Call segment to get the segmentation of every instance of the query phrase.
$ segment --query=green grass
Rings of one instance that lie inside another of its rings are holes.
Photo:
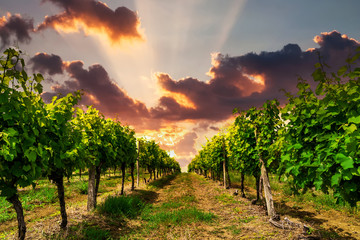
[[[212,213],[207,213],[200,210],[195,207],[185,208],[179,209],[167,210],[162,206],[158,208],[156,207],[149,206],[144,209],[141,219],[148,222],[148,228],[153,229],[157,228],[161,225],[168,227],[171,226],[179,226],[190,223],[199,222],[211,222],[216,216]]]
[[[25,194],[21,193],[20,195],[20,199],[22,203],[25,210],[30,210],[35,209],[36,205],[40,205],[43,203],[55,203],[58,199],[57,193],[57,189],[54,187],[42,187],[44,188],[39,188],[34,190],[30,190],[29,192]]]
[[[215,196],[215,197],[218,201],[223,203],[224,204],[236,203],[237,202],[234,198],[234,196],[226,193],[222,193],[222,194]]]
[[[194,204],[197,200],[193,193],[192,183],[185,174],[168,176],[163,179],[155,181],[151,184],[150,188],[161,188],[174,179],[174,185],[170,186],[165,190],[166,194],[167,200],[161,204],[147,204],[142,211],[139,217],[143,223],[141,226],[140,235],[135,236],[131,233],[124,235],[121,239],[140,239],[144,236],[151,234],[156,230],[162,229],[157,236],[158,237],[168,231],[168,230],[178,226],[183,227],[189,224],[203,222],[211,222],[217,218],[215,214],[198,209]],[[163,235],[164,239],[169,236]],[[179,188],[181,185],[181,191]]]
[[[110,232],[106,230],[101,229],[95,226],[96,227],[94,227],[90,226],[92,227],[88,227],[84,229],[83,228],[82,235],[84,236],[83,239],[101,240],[105,240],[110,239]]]
[[[58,198],[57,197],[57,192],[56,188],[47,186],[46,187],[38,188],[25,191],[19,191],[19,197],[22,204],[23,209],[27,211],[34,209],[36,207],[42,206],[46,204],[51,204],[56,202]],[[16,214],[11,204],[7,201],[5,197],[0,197],[0,223],[11,220],[16,218]]]
[[[286,182],[279,181],[279,177],[274,174],[270,174],[269,177],[272,190],[275,194],[277,192],[281,194],[281,195],[278,199],[284,202],[292,201],[300,204],[304,202],[311,203],[315,209],[322,210],[328,210],[332,209],[340,211],[346,212],[351,215],[359,215],[360,201],[357,207],[353,208],[348,204],[341,203],[337,203],[337,199],[333,197],[332,191],[326,194],[320,191],[313,190],[309,190],[305,193],[294,194],[291,188],[290,181],[291,183],[291,178]],[[245,180],[244,185],[251,188],[256,189],[256,182],[254,176],[245,176]],[[241,174],[237,172],[233,171],[230,173],[230,177],[233,183],[241,183]]]
[[[56,186],[50,182],[47,178],[36,180],[37,185],[34,191],[31,186],[24,188],[19,188],[19,197],[26,215],[26,212],[42,206],[53,204],[57,204],[58,200]],[[88,178],[87,171],[84,171],[82,174],[81,180],[78,171],[68,180],[64,177],[64,185],[66,202],[77,195],[82,194],[86,195],[88,190],[87,187],[88,186],[87,182]],[[0,223],[16,219],[16,214],[11,204],[4,197],[0,197]],[[116,171],[116,176],[113,175],[113,171],[111,171],[111,176],[109,177],[107,172],[106,176],[102,175],[99,188],[99,193],[107,192],[108,188],[112,188],[116,186],[120,183],[121,175],[120,171]],[[130,174],[127,170],[127,176],[130,180]]]
[[[193,195],[184,195],[179,198],[176,198],[175,200],[186,203],[190,204],[195,203],[197,202],[196,197]]]
[[[168,201],[170,202],[166,202],[162,204],[162,208],[165,210],[166,209],[172,209],[179,208],[185,205],[183,204],[185,203],[174,201]]]
[[[193,189],[191,180],[185,174],[181,174],[176,180],[176,184],[173,186],[182,186],[182,189],[187,189],[181,196],[172,197],[173,193],[179,191],[179,187],[170,187],[167,191],[167,195],[169,200],[159,205],[152,205],[150,204],[146,206],[141,215],[141,219],[147,222],[144,231],[148,231],[156,228],[163,227],[167,228],[177,226],[182,226],[186,224],[198,222],[210,222],[217,217],[213,213],[201,211],[193,205],[197,202],[197,198],[193,195],[191,190]],[[173,179],[176,176],[172,176]]]
[[[254,217],[256,216],[248,216],[244,218],[239,218],[239,222],[244,223],[248,223],[256,218]]]
[[[74,189],[75,188],[77,192],[81,193],[79,194],[87,195],[88,191],[88,182],[86,181],[79,181],[72,183],[71,189]]]
[[[231,231],[233,235],[237,235],[241,233],[242,230],[240,226],[239,228],[239,225],[233,225],[226,227],[223,229],[227,229]]]
[[[61,232],[57,232],[53,234],[49,235],[45,233],[43,233],[43,237],[45,237],[45,239],[56,240],[89,240],[87,239],[96,240],[111,240],[111,234],[109,230],[104,230],[97,226],[89,226],[89,223],[85,221],[82,224],[70,226],[68,232],[68,233]]]
[[[145,206],[145,203],[137,197],[133,196],[108,196],[105,201],[98,206],[97,210],[102,214],[104,214],[113,217],[121,217],[134,218],[140,214],[142,210]]]
[[[350,204],[346,203],[337,202],[337,199],[333,195],[333,191],[329,190],[328,194],[310,188],[307,192],[295,194],[291,189],[291,185],[287,182],[283,183],[279,182],[275,184],[279,186],[279,189],[277,191],[281,193],[282,195],[281,199],[284,201],[292,201],[300,204],[304,202],[311,203],[315,209],[320,210],[328,210],[332,209],[349,213],[351,215],[356,215],[359,213],[358,210],[360,206],[360,202],[356,208],[350,207]]]
[[[162,188],[170,182],[168,181],[170,181],[176,177],[176,174],[171,174],[173,175],[168,175],[164,177],[162,177],[154,181],[150,182],[147,186],[148,189],[156,189],[154,190]]]

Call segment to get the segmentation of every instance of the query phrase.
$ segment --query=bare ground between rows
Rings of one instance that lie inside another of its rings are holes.
[[[185,230],[188,234],[187,239],[292,239],[300,234],[301,231],[284,230],[275,228],[269,223],[263,207],[251,204],[250,200],[237,196],[233,196],[234,189],[230,190],[223,189],[218,183],[194,174],[186,174],[191,180],[191,185],[187,186],[189,191],[196,196],[196,207],[205,211],[213,213],[217,216],[213,223],[202,223],[195,226],[188,226]],[[166,188],[162,190],[160,191],[166,191]],[[160,199],[163,194],[160,193]],[[182,192],[180,190],[176,192]]]
[[[285,230],[276,228],[269,223],[264,207],[250,204],[255,193],[253,189],[247,188],[247,195],[249,199],[238,196],[233,196],[234,189],[225,189],[216,182],[194,174],[179,174],[173,178],[169,178],[156,188],[148,188],[143,184],[131,193],[129,183],[125,189],[126,194],[137,194],[148,203],[155,205],[160,205],[169,201],[175,201],[182,196],[188,195],[196,196],[191,204],[197,208],[216,215],[215,221],[209,223],[203,222],[198,222],[176,226],[163,226],[151,233],[144,233],[142,229],[146,223],[139,218],[131,220],[123,219],[116,221],[112,220],[95,212],[90,213],[86,212],[86,195],[78,199],[73,199],[67,203],[67,209],[69,222],[68,229],[76,225],[78,233],[85,226],[96,226],[104,230],[108,230],[115,239],[125,237],[125,239],[298,239],[302,234],[302,230]],[[315,229],[323,229],[321,233],[313,233],[312,236],[322,236],[322,239],[360,239],[360,230],[358,221],[354,218],[335,210],[323,211],[316,210],[311,207],[305,208],[293,207],[291,202],[281,202],[277,193],[274,193],[276,207],[281,209],[282,217],[288,216],[292,221],[306,223]],[[35,210],[32,217],[27,216],[27,224],[28,230],[26,239],[49,239],[55,236],[59,236],[59,228],[60,219],[58,207],[51,206]],[[6,223],[7,227],[0,226],[6,231],[13,230],[7,239],[15,239],[16,220]],[[99,197],[97,202],[101,202],[109,194],[115,195],[119,191],[117,189]],[[64,238],[71,236],[73,230],[60,233]]]
[[[188,204],[208,213],[212,213],[217,217],[211,222],[194,221],[196,222],[175,225],[170,223],[161,226],[155,231],[149,232],[145,236],[140,227],[147,224],[139,220],[132,220],[132,231],[123,232],[123,234],[130,233],[126,239],[297,239],[303,230],[286,230],[275,228],[269,223],[263,207],[251,204],[250,200],[232,195],[233,190],[228,190],[224,189],[217,183],[194,174],[179,174],[163,188],[157,191],[158,196],[153,203],[154,206],[161,205],[165,203],[174,202],[187,196],[192,197],[187,199],[194,199]],[[140,233],[133,233],[137,231]]]
[[[60,226],[61,219],[60,212],[60,208],[58,202],[47,206],[38,207],[31,211],[25,211],[25,219],[27,228],[26,237],[25,239],[49,239],[61,233],[60,236],[67,236],[68,232],[61,231]],[[66,204],[68,220],[68,229],[72,226],[78,225],[82,227],[82,223],[90,223],[92,226],[95,221],[100,225],[106,225],[106,218],[100,216],[95,212],[87,212],[87,195],[81,195],[77,194],[77,195],[66,200]],[[17,239],[17,219],[12,219],[12,220],[5,222],[0,225],[0,235],[5,232],[5,236],[0,239],[6,239],[10,240]],[[99,194],[97,200],[98,205],[109,195],[118,195],[122,186],[118,183],[117,187],[107,187],[108,191]],[[130,194],[131,183],[127,182],[124,189],[125,194]],[[141,183],[139,188],[142,188],[145,184]],[[80,227],[79,231],[83,230]],[[135,191],[141,191],[140,189]]]
[[[192,194],[196,196],[195,204],[198,208],[208,212],[214,213],[217,217],[213,223],[202,223],[190,224],[180,227],[173,227],[166,235],[165,239],[360,239],[360,227],[358,219],[343,212],[335,210],[320,210],[316,209],[311,205],[304,202],[301,207],[290,201],[286,202],[282,201],[280,193],[274,193],[275,205],[277,209],[281,214],[282,219],[286,217],[295,223],[304,224],[310,227],[310,235],[305,233],[302,228],[289,230],[277,228],[270,224],[264,205],[252,205],[251,202],[256,194],[254,189],[250,188],[246,188],[247,198],[243,198],[239,196],[233,196],[234,188],[230,189],[224,189],[219,183],[194,174],[186,174],[190,180],[188,185],[182,183],[182,185],[177,184],[177,179],[184,175],[179,175],[173,182],[158,192],[159,196],[155,204],[159,204],[169,200],[169,189],[174,188],[172,199],[176,199],[177,195]],[[148,239],[162,239],[153,235]],[[238,187],[235,183],[233,187]]]
[[[143,185],[131,193],[129,183],[126,187],[126,193],[138,195],[147,202],[155,205],[159,205],[165,202],[177,199],[182,196],[191,195],[195,196],[195,200],[192,204],[203,211],[213,213],[217,216],[213,222],[209,223],[196,222],[179,226],[163,227],[157,231],[146,235],[141,231],[142,227],[145,223],[141,219],[112,221],[96,212],[88,213],[86,210],[86,196],[79,196],[68,201],[67,205],[68,221],[69,219],[68,229],[74,226],[78,226],[76,231],[81,232],[83,227],[88,226],[97,226],[104,230],[109,230],[115,238],[127,235],[131,238],[148,239],[254,239],[258,238],[273,239],[283,238],[288,239],[290,233],[285,231],[274,228],[268,223],[263,208],[259,206],[251,205],[249,200],[240,198],[230,202],[218,200],[223,196],[231,196],[230,190],[224,190],[216,183],[193,174],[182,174],[176,175],[175,179],[171,178],[161,184],[159,190],[150,190]],[[56,205],[38,208],[26,216],[27,226],[27,232],[26,239],[48,239],[60,236],[66,238],[71,236],[75,232],[61,232],[59,227],[60,219],[58,208]],[[3,231],[9,232],[7,239],[15,239],[16,235],[16,220],[8,222],[2,226]],[[97,199],[99,203],[109,194],[115,195],[117,190],[104,194]],[[133,233],[139,231],[138,235]]]

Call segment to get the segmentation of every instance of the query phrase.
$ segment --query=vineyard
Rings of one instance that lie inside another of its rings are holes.
[[[179,174],[181,165],[154,141],[135,137],[135,131],[115,119],[106,118],[96,109],[90,106],[78,106],[82,91],[54,98],[47,105],[41,98],[43,78],[41,74],[27,75],[21,51],[8,48],[1,58],[0,95],[1,120],[0,131],[0,221],[3,225],[1,237],[8,238],[15,236],[19,239],[27,239],[27,217],[32,220],[30,238],[59,239],[127,239],[131,238],[176,239],[272,238],[300,238],[356,239],[359,235],[359,226],[354,224],[358,219],[360,168],[360,68],[353,68],[351,64],[357,62],[360,57],[360,52],[348,60],[348,64],[332,74],[327,73],[325,63],[318,63],[312,75],[315,85],[299,78],[297,95],[285,92],[288,99],[287,104],[281,104],[276,100],[268,101],[260,108],[253,107],[246,111],[234,110],[235,121],[205,144],[188,166],[189,174]],[[304,199],[309,193],[320,198],[328,195],[333,208],[345,209],[349,216],[346,220],[356,226],[342,232],[327,229],[301,216],[291,220],[284,216],[290,213],[279,206],[287,204],[278,196]],[[52,223],[52,228],[45,228],[46,223],[38,218],[47,219]],[[44,230],[34,226],[34,222],[44,225]],[[261,232],[256,226],[245,225],[251,222],[261,226]],[[284,194],[273,186],[285,187]],[[17,233],[13,233],[16,218]]]
[[[229,174],[229,169],[237,170],[241,175],[240,194],[244,197],[244,176],[249,175],[256,179],[256,198],[253,203],[261,202],[264,194],[269,221],[276,227],[284,228],[287,220],[282,221],[274,206],[274,201],[268,174],[277,174],[279,180],[289,183],[293,194],[303,194],[309,191],[321,191],[326,194],[332,194],[338,204],[349,205],[356,211],[360,200],[360,190],[358,185],[360,178],[360,90],[360,68],[352,69],[352,64],[359,60],[360,52],[347,61],[347,65],[339,69],[336,73],[328,74],[325,70],[326,65],[321,62],[315,65],[316,69],[312,75],[316,86],[311,86],[309,82],[300,78],[297,85],[298,91],[295,95],[285,92],[288,99],[287,104],[281,107],[277,100],[268,101],[260,108],[254,108],[244,111],[234,111],[237,115],[235,122],[225,130],[216,135],[206,143],[189,165],[189,170],[222,182],[225,189],[231,185]]]
[[[1,60],[0,96],[1,122],[0,142],[1,146],[0,155],[0,183],[1,197],[5,197],[15,210],[18,223],[18,239],[25,239],[26,227],[22,204],[19,198],[18,189],[31,186],[35,189],[38,180],[47,178],[56,185],[62,219],[60,225],[61,229],[66,229],[68,222],[64,191],[64,178],[70,179],[74,172],[88,171],[87,211],[93,211],[96,207],[101,173],[108,169],[121,169],[122,175],[122,185],[120,195],[124,193],[125,172],[126,168],[130,169],[132,182],[131,189],[135,188],[135,181],[134,172],[137,166],[137,174],[140,166],[147,169],[150,174],[150,179],[155,179],[161,174],[167,174],[180,171],[180,165],[154,142],[143,139],[136,139],[134,130],[126,126],[121,125],[117,120],[107,119],[97,110],[90,106],[85,108],[75,107],[81,97],[81,93],[77,92],[60,98],[54,97],[51,103],[45,104],[41,98],[43,78],[41,74],[34,74],[31,79],[25,71],[25,63],[20,51],[11,48],[6,50]]]

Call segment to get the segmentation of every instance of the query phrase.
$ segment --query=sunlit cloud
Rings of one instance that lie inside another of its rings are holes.
[[[45,0],[43,1],[51,2],[64,9],[64,12],[50,16],[46,16],[43,22],[37,27],[37,31],[41,31],[48,28],[52,28],[57,31],[67,33],[83,31],[87,35],[100,36],[98,35],[106,36],[110,43],[114,44],[119,43],[124,40],[142,40],[143,38],[141,32],[140,21],[137,16],[136,12],[132,11],[125,7],[118,7],[115,11],[111,9],[104,3],[93,0],[71,0],[67,1],[55,0]]]
[[[265,80],[264,76],[260,74],[256,74],[252,75],[244,73],[243,75],[251,80],[256,83],[264,86],[265,84]],[[260,91],[261,93],[261,90]]]
[[[324,46],[325,43],[334,43],[333,47],[334,46],[337,46],[338,48],[342,47],[344,43],[345,43],[349,40],[353,42],[355,43],[353,44],[360,44],[360,42],[353,38],[349,38],[346,34],[342,34],[335,30],[331,32],[322,32],[321,35],[318,35],[314,37],[313,41],[321,46]],[[329,42],[330,39],[332,39],[333,40]]]
[[[184,163],[189,162],[195,153],[206,141],[205,136],[209,138],[228,124],[234,121],[233,109],[245,110],[253,106],[260,106],[267,100],[276,98],[282,102],[286,101],[286,96],[279,90],[282,88],[295,94],[299,76],[309,80],[318,59],[317,51],[319,52],[327,64],[335,67],[340,63],[344,63],[349,51],[353,53],[360,43],[335,32],[320,35],[317,39],[321,45],[313,51],[304,51],[296,44],[288,44],[278,51],[255,53],[249,53],[239,56],[231,56],[218,53],[212,55],[212,65],[209,71],[210,80],[204,81],[190,77],[175,80],[167,73],[154,73],[155,82],[153,87],[158,90],[159,95],[154,106],[150,106],[127,92],[124,88],[119,85],[102,65],[96,63],[86,68],[83,61],[62,61],[60,57],[52,54],[42,53],[36,54],[30,61],[34,70],[40,70],[50,76],[63,73],[67,80],[52,86],[52,92],[43,93],[43,97],[48,99],[59,93],[65,94],[83,88],[85,92],[83,103],[92,104],[108,117],[117,117],[121,122],[134,126],[139,136],[147,136],[157,142],[167,151],[172,151]],[[143,75],[138,76],[145,81],[150,79]]]

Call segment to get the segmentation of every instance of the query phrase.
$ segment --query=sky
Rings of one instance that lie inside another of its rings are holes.
[[[2,51],[11,46],[19,47],[24,53],[28,72],[41,73],[45,77],[43,99],[48,102],[53,96],[62,95],[81,89],[85,92],[80,104],[96,106],[106,117],[114,118],[134,128],[138,136],[147,136],[154,139],[178,161],[182,167],[187,165],[205,142],[234,120],[233,109],[246,110],[253,106],[260,107],[266,100],[277,99],[283,104],[287,101],[281,89],[295,93],[299,77],[311,81],[311,76],[320,54],[322,61],[329,65],[329,72],[345,64],[345,60],[360,46],[360,0],[301,0],[145,0],[38,0],[1,0],[0,5],[0,47]]]

